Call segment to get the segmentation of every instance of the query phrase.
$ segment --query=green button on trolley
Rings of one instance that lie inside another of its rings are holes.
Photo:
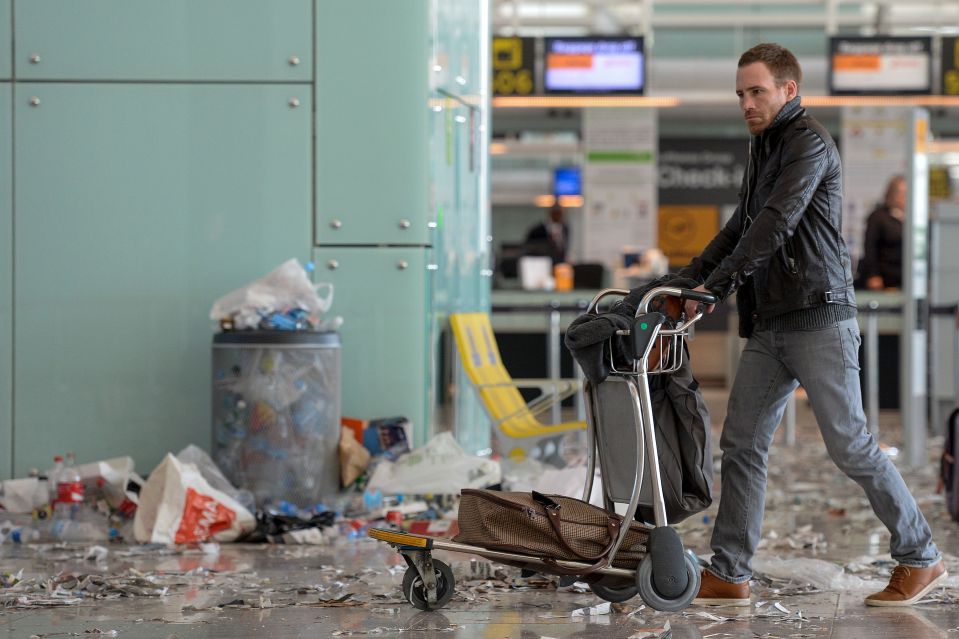
[[[644,322],[640,324],[640,328],[643,330],[647,330],[648,328],[648,324],[645,322]]]

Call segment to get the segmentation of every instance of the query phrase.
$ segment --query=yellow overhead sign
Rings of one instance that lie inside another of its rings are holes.
[[[533,95],[536,91],[535,80],[535,40],[531,38],[511,37],[494,37],[492,43],[492,68],[493,76],[492,83],[494,96],[524,96]]]

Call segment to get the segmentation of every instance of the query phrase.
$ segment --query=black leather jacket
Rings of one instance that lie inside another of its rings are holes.
[[[750,140],[750,155],[739,195],[740,203],[734,215],[706,248],[681,274],[701,281],[708,290],[723,300],[736,291],[740,317],[741,334],[748,337],[755,323],[788,313],[827,304],[855,305],[850,259],[841,232],[842,208],[842,179],[840,158],[834,142],[823,126],[804,111],[798,97],[785,105],[773,122],[764,132]]]

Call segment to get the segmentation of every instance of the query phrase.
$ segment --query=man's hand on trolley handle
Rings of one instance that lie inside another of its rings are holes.
[[[701,302],[695,300],[687,299],[684,304],[684,310],[687,318],[693,318],[701,308],[704,313],[712,313],[715,307],[715,304],[704,304]],[[709,294],[713,294],[701,285],[692,290],[695,292],[700,292]]]

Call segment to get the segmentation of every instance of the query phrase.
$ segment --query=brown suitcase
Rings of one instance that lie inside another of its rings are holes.
[[[610,565],[608,556],[623,524],[621,516],[574,498],[556,495],[545,496],[537,493],[502,492],[489,490],[463,489],[457,519],[460,532],[452,541],[488,549],[527,555],[546,559],[593,563],[593,570]],[[611,564],[618,568],[635,569],[644,557],[650,529],[637,522],[632,522],[623,544]],[[576,574],[586,574],[591,571],[581,571]]]

